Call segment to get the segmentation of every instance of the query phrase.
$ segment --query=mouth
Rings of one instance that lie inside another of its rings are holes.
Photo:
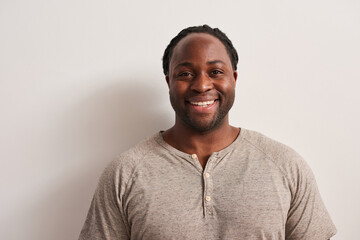
[[[196,106],[203,107],[207,107],[213,104],[216,100],[210,100],[212,101],[208,101],[196,102],[190,101],[190,104]]]
[[[218,103],[218,100],[216,99],[212,100],[202,101],[189,101],[188,104],[190,107],[190,111],[194,113],[205,114],[213,113],[215,110]]]

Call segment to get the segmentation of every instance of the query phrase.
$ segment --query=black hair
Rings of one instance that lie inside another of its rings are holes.
[[[211,28],[211,27],[207,25],[204,25],[200,26],[195,26],[186,28],[179,32],[177,36],[176,36],[172,39],[167,47],[164,52],[163,59],[162,57],[163,71],[165,75],[167,75],[169,71],[169,67],[171,56],[172,58],[173,50],[179,41],[188,35],[192,33],[207,33],[215,37],[221,41],[224,45],[225,46],[231,61],[233,69],[236,70],[238,61],[238,56],[237,52],[229,38],[219,29],[217,28]]]

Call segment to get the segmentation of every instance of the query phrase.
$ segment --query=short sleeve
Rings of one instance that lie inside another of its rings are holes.
[[[79,240],[93,240],[97,239],[106,240],[115,239],[122,240],[129,239],[129,234],[127,226],[121,210],[121,201],[118,194],[119,192],[119,179],[112,165],[109,165],[107,169],[104,171],[100,179],[89,209],[85,223],[80,234]]]
[[[292,198],[290,208],[288,214],[286,226],[286,239],[289,240],[305,239],[310,240],[322,240],[329,239],[336,234],[336,229],[324,205],[319,192],[317,186],[313,173],[307,164],[302,160],[296,171],[293,184]]]

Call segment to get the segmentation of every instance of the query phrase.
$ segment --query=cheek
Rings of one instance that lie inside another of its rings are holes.
[[[180,96],[184,95],[185,91],[186,93],[187,88],[188,87],[184,84],[180,82],[176,82],[171,85],[169,90],[171,95],[177,96],[181,97]]]
[[[235,81],[231,81],[227,80],[228,81],[223,81],[218,83],[217,85],[216,83],[216,87],[219,91],[225,93],[223,94],[227,94],[234,93],[235,91]]]

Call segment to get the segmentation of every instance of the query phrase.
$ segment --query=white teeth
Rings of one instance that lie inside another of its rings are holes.
[[[198,102],[189,102],[193,105],[202,106],[202,107],[207,106],[213,103],[214,103],[215,100],[211,100],[213,101]]]

